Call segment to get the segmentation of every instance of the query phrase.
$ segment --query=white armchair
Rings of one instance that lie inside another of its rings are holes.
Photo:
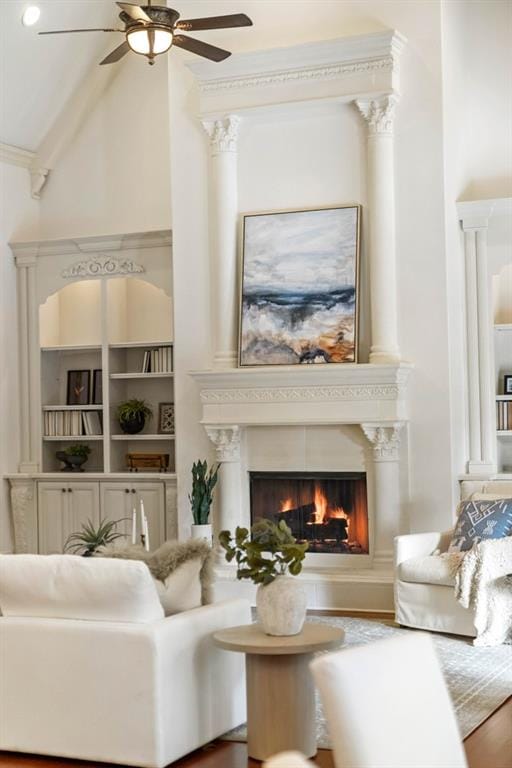
[[[455,583],[454,563],[449,559],[440,557],[440,553],[446,553],[453,531],[401,535],[395,538],[395,580],[394,585],[395,607],[395,620],[401,625],[442,632],[471,636],[477,635],[474,625],[474,611],[464,608],[456,601],[454,589]]]
[[[454,594],[456,562],[451,558],[439,556],[447,551],[453,530],[443,532],[431,532],[398,536],[395,540],[395,580],[394,584],[395,606],[395,617],[398,624],[423,629],[475,637],[474,610],[463,608],[457,601]],[[512,483],[493,481],[466,481],[461,483],[461,498],[495,498],[512,497]]]
[[[89,559],[65,556],[0,556],[0,707],[2,718],[0,749],[152,768],[161,768],[246,721],[244,660],[240,654],[226,654],[212,644],[211,634],[219,629],[252,621],[248,602],[239,599],[205,606],[164,618],[154,584],[145,564],[135,561]]]

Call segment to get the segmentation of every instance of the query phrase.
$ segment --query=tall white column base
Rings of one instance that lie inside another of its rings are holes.
[[[37,522],[36,485],[33,480],[10,478],[9,482],[11,487],[10,491],[14,536],[14,553],[37,553],[38,549],[37,533],[38,527]]]
[[[361,427],[365,435],[372,445],[373,449],[374,471],[374,520],[373,561],[374,567],[388,567],[392,565],[394,540],[400,531],[401,508],[400,499],[399,472],[399,457],[401,421],[390,424],[363,423]]]
[[[242,506],[242,479],[241,475],[240,452],[241,429],[236,424],[228,427],[205,426],[205,430],[216,448],[217,461],[221,464],[219,471],[219,478],[213,522],[214,541],[218,540],[219,533],[223,530],[234,531],[237,525],[241,522],[240,518]],[[226,566],[223,549],[217,548],[216,561],[218,565]]]

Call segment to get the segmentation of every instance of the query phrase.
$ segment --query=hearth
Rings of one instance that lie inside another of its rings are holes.
[[[284,520],[300,542],[308,541],[310,553],[355,554],[368,554],[369,548],[366,473],[362,472],[250,472],[251,524],[261,517],[276,521]]]

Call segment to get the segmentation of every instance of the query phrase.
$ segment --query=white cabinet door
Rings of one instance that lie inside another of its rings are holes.
[[[64,478],[62,482],[38,482],[38,550],[40,554],[62,554],[67,538],[72,533],[79,532],[82,528],[82,524],[89,520],[96,526],[99,520],[99,484],[95,482],[67,482]]]
[[[164,487],[163,483],[141,483],[132,483],[132,490],[135,490],[136,504],[137,513],[139,513],[141,499],[144,506],[144,511],[148,521],[150,550],[154,550],[165,541],[165,506]]]
[[[125,534],[126,538],[120,539],[118,543],[131,543],[131,520],[132,508],[135,504],[135,495],[132,491],[131,485],[127,483],[113,482],[100,482],[100,489],[101,500],[100,511],[100,515],[102,520],[120,521],[116,527],[116,531]]]
[[[144,503],[144,509],[148,522],[150,546],[153,551],[165,540],[165,506],[164,485],[160,482],[145,482],[135,483],[113,482],[100,482],[100,489],[101,502],[100,509],[100,515],[102,519],[121,521],[115,530],[125,534],[125,538],[117,543],[131,543],[132,529],[132,516],[134,509],[136,513],[136,543],[140,543],[141,526],[140,521],[140,501]]]
[[[63,482],[40,482],[38,486],[38,553],[43,554],[62,554],[64,542],[64,523],[67,507],[67,485]]]
[[[99,525],[99,482],[68,482],[66,492],[68,507],[64,519],[63,531],[65,539],[71,534],[80,531],[83,525],[89,521],[96,527]]]

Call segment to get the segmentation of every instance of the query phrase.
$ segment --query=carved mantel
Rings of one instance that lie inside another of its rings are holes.
[[[406,363],[392,365],[376,364],[318,365],[256,369],[236,369],[217,371],[194,372],[189,375],[199,384],[202,407],[202,423],[206,426],[238,425],[245,426],[271,425],[374,424],[387,425],[407,421],[407,383],[413,365]]]

